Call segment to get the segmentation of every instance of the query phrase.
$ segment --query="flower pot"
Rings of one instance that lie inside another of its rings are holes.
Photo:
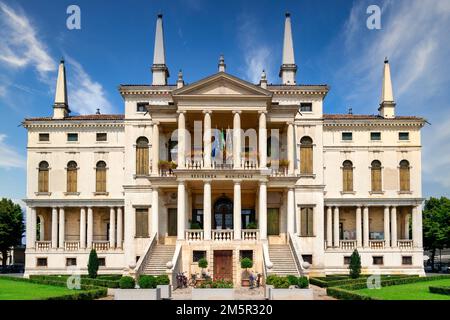
[[[241,282],[241,286],[244,287],[249,287],[250,285],[250,280],[248,279],[242,279]]]

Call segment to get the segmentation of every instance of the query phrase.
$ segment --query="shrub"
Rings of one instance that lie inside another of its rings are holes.
[[[257,229],[257,224],[255,222],[251,222],[246,225],[246,229]]]
[[[450,295],[450,287],[438,286],[430,286],[429,289],[430,292],[433,293],[446,295]]]
[[[200,284],[199,287],[200,288],[233,288],[233,284],[231,281],[227,281],[222,279],[218,279],[216,280],[212,280],[206,281]]]
[[[145,289],[149,289],[156,288],[157,284],[156,277],[147,275],[141,275],[139,278],[138,283],[140,288]]]
[[[168,276],[166,275],[160,275],[156,277],[156,285],[168,285],[170,284],[170,280]]]
[[[288,281],[290,285],[292,285],[297,286],[298,284],[298,279],[297,277],[292,275],[288,275],[287,278]]]
[[[268,276],[267,276],[266,280],[266,284],[269,285],[273,285],[275,281],[278,277],[277,275],[270,275]]]
[[[201,258],[198,262],[198,266],[203,269],[206,268],[207,268],[208,264],[208,263],[206,259],[207,258]]]
[[[253,261],[249,258],[243,258],[240,263],[241,263],[241,268],[245,269],[252,268],[253,266]]]
[[[298,278],[298,284],[297,284],[299,288],[303,289],[304,288],[308,288],[309,286],[309,281],[307,277],[303,276]]]
[[[128,276],[124,276],[120,279],[119,283],[119,287],[122,289],[131,289],[135,288],[135,281],[133,277]]]
[[[88,263],[88,270],[89,278],[93,278],[94,280],[97,276],[97,274],[99,267],[99,262],[97,254],[95,249],[92,249],[90,252]]]
[[[357,250],[358,249],[355,249],[352,254],[350,258],[350,262],[349,266],[350,272],[350,277],[353,279],[358,279],[361,273],[361,258]]]

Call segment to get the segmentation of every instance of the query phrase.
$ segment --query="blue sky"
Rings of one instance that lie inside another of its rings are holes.
[[[266,70],[270,83],[277,83],[281,54],[284,14],[288,10],[292,15],[295,54],[298,67],[297,82],[307,84],[329,84],[331,89],[324,106],[326,113],[344,113],[351,106],[354,113],[375,114],[379,103],[383,62],[385,55],[390,58],[398,114],[424,116],[432,125],[423,129],[423,184],[425,196],[450,195],[450,65],[447,60],[450,55],[450,1],[438,0],[353,1],[324,0],[208,1],[204,0],[154,1],[132,0],[127,2],[100,0],[56,1],[52,0],[18,1],[0,0],[0,196],[18,200],[24,198],[26,183],[26,131],[18,125],[26,117],[51,115],[55,84],[57,63],[62,56],[66,58],[69,86],[69,102],[73,111],[80,113],[93,113],[97,107],[104,113],[121,113],[124,106],[117,89],[118,84],[133,83],[145,84],[150,83],[156,13],[163,12],[167,63],[171,73],[170,83],[174,83],[179,69],[183,70],[185,81],[193,82],[216,72],[219,54],[224,53],[228,72],[252,82],[257,82],[262,69]],[[382,9],[381,30],[370,30],[366,27],[367,7],[375,3]],[[81,8],[81,30],[68,30],[66,26],[66,8],[75,3]]]

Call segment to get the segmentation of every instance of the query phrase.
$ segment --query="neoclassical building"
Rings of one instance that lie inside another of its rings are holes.
[[[381,99],[377,115],[323,114],[323,104],[330,87],[326,85],[297,84],[290,15],[286,14],[280,84],[269,84],[263,70],[259,84],[250,83],[227,73],[224,58],[220,58],[218,72],[190,84],[185,84],[180,70],[175,84],[168,84],[169,71],[165,57],[162,16],[157,17],[151,84],[120,84],[119,91],[124,100],[124,112],[120,114],[71,115],[67,94],[64,60],[60,62],[52,117],[24,119],[23,126],[28,130],[27,161],[27,225],[26,274],[55,274],[70,273],[74,267],[86,273],[89,251],[94,247],[100,259],[100,273],[142,274],[175,274],[182,271],[189,275],[199,272],[198,262],[202,257],[208,260],[208,271],[213,277],[233,280],[238,286],[241,278],[240,259],[249,256],[254,262],[254,270],[263,274],[301,274],[320,275],[347,272],[350,254],[357,248],[361,256],[363,272],[423,274],[421,162],[421,130],[426,120],[413,116],[397,116],[388,60],[384,62]]]

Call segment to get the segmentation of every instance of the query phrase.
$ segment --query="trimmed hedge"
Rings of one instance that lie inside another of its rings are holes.
[[[429,289],[430,292],[433,293],[446,295],[450,295],[450,287],[438,286],[430,286]]]
[[[50,297],[44,298],[40,300],[91,300],[96,299],[107,296],[107,289],[102,287],[80,284],[80,290],[73,289],[74,293],[60,296]],[[54,280],[38,278],[43,276],[32,276],[33,278],[30,277],[30,279],[14,277],[3,277],[1,278],[13,281],[24,282],[62,287],[66,287],[67,285],[66,281],[67,277],[63,280],[58,281]]]
[[[285,277],[274,275],[269,275],[266,280],[266,284],[269,285],[273,285],[275,289],[276,288],[289,288],[289,286],[293,285],[303,289],[304,288],[308,288],[309,286],[309,282],[307,277],[299,277],[291,275],[289,275]]]
[[[135,279],[132,277],[128,276],[124,276],[120,279],[119,283],[119,287],[122,289],[134,289],[135,287]]]
[[[333,280],[329,280],[328,278],[310,278],[310,283],[318,286],[323,288],[332,287],[338,287],[362,283],[365,284],[367,279],[370,275],[365,275],[356,279],[352,279],[347,276],[346,278],[342,279],[338,279],[330,278]],[[416,278],[419,276],[413,275],[381,275],[382,280],[396,279],[405,278]]]
[[[119,288],[119,284],[120,278],[117,280],[111,280],[100,278],[93,279],[91,278],[85,277],[81,277],[81,284],[88,285],[96,286],[98,287],[115,288]],[[29,277],[32,279],[38,279],[54,281],[63,281],[65,282],[69,276],[67,275],[58,276],[46,275],[33,275]]]

